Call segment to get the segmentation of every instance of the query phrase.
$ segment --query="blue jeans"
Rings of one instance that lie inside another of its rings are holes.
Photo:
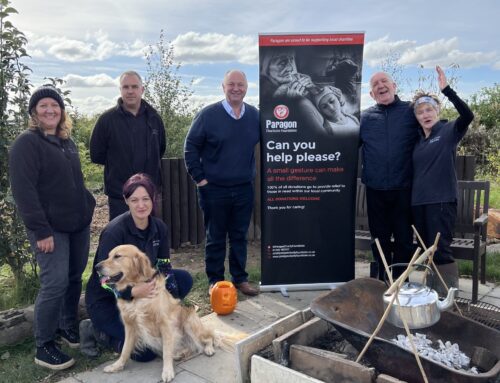
[[[115,352],[120,353],[125,339],[125,330],[122,322],[120,318],[120,313],[115,301],[111,304],[107,303],[97,303],[88,308],[88,312],[94,327],[98,331],[102,332],[109,337],[107,346],[114,350]],[[180,299],[182,299],[188,294],[191,289],[193,284],[193,280],[190,274],[186,270],[172,269],[178,286]],[[156,354],[151,350],[147,348],[140,351],[132,352],[131,359],[141,362],[148,362],[156,358]]]
[[[226,238],[229,238],[229,267],[233,282],[237,284],[247,281],[248,275],[246,271],[247,249],[247,233],[253,208],[254,196],[253,184],[249,182],[245,184],[227,187],[210,184],[198,188],[200,206],[204,214],[204,220],[206,235],[205,255],[206,273],[211,284],[224,279],[224,264],[226,253]]]
[[[34,232],[27,230],[28,237],[39,267],[40,287],[35,303],[34,318],[35,340],[37,347],[41,347],[46,343],[54,340],[58,329],[68,330],[78,328],[78,306],[81,293],[82,281],[81,276],[86,267],[89,253],[90,227],[88,226],[80,232],[70,233],[54,232],[54,251],[50,253],[44,253],[38,250]]]

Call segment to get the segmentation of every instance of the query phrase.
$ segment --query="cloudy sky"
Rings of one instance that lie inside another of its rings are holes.
[[[362,106],[368,106],[371,102],[366,85],[370,76],[390,54],[403,67],[404,89],[414,89],[418,76],[434,76],[433,68],[437,63],[446,68],[454,64],[460,69],[447,72],[458,79],[456,88],[465,98],[482,88],[500,82],[500,32],[498,17],[500,13],[500,1],[496,0],[450,0],[419,1],[413,0],[292,0],[288,1],[252,0],[237,3],[225,0],[85,0],[81,1],[59,0],[12,0],[12,5],[19,13],[10,19],[29,38],[28,51],[32,57],[28,64],[33,70],[32,81],[41,85],[44,76],[64,78],[74,104],[82,113],[97,113],[114,104],[119,93],[117,78],[123,70],[132,69],[146,75],[144,53],[148,46],[157,42],[163,29],[166,39],[174,43],[176,59],[182,64],[180,73],[186,82],[193,81],[193,103],[204,104],[221,99],[221,78],[227,69],[238,68],[246,71],[249,81],[248,102],[258,104],[258,33],[340,32],[363,31],[365,35]]]

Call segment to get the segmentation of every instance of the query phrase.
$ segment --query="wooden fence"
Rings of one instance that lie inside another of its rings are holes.
[[[167,223],[169,230],[171,247],[176,250],[183,244],[188,243],[195,245],[202,243],[205,238],[203,215],[199,207],[198,203],[196,186],[187,173],[183,159],[164,159],[162,161],[162,210],[163,220]],[[248,235],[248,240],[260,240],[261,236],[261,177],[260,154],[258,148],[256,152],[257,166],[257,172],[255,180],[255,204]],[[474,180],[475,168],[475,158],[471,156],[458,156],[456,163],[457,176],[459,180]],[[358,177],[361,173],[361,164],[358,168]]]

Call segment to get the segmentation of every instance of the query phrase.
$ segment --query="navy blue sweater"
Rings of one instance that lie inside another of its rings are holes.
[[[418,123],[409,102],[402,101],[396,96],[395,101],[387,106],[378,104],[369,108],[362,112],[360,126],[360,138],[362,146],[363,161],[362,182],[368,187],[378,190],[399,190],[411,188],[412,174],[412,152],[418,136]]]
[[[412,193],[412,206],[445,202],[453,202],[457,200],[457,179],[455,167],[457,145],[464,136],[470,123],[474,117],[473,113],[448,85],[442,92],[452,102],[459,114],[458,119],[453,121],[439,121],[432,127],[431,134],[427,138],[422,134],[413,151],[413,161],[414,169]]]
[[[206,178],[209,183],[224,186],[231,186],[251,182],[255,176],[255,166],[254,149],[260,138],[259,115],[257,109],[245,103],[245,114],[237,121],[226,112],[221,102],[217,102],[202,109],[194,119],[185,142],[185,161],[188,172],[196,183]]]

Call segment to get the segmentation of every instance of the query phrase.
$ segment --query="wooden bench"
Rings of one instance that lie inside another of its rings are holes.
[[[478,292],[479,271],[482,285],[486,283],[486,243],[490,185],[489,181],[461,181],[458,184],[457,216],[454,237],[451,246],[455,259],[471,260],[473,264],[472,278],[473,282],[472,297],[473,302],[477,302]],[[355,247],[359,250],[371,250],[371,244],[372,240],[369,232],[366,201],[366,192],[365,185],[358,179],[357,187],[356,208]]]

